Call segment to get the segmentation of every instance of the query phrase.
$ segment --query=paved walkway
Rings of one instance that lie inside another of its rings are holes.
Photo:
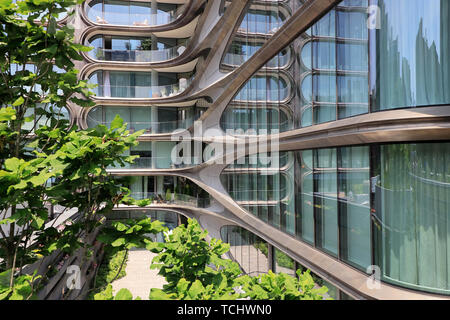
[[[126,276],[113,282],[112,283],[113,291],[115,295],[121,288],[127,288],[132,294],[134,299],[138,296],[143,300],[148,300],[151,287],[152,288],[159,288],[161,289],[166,282],[164,277],[158,275],[158,270],[150,269],[151,261],[156,254],[144,249],[135,249],[128,252],[128,259],[126,269]]]

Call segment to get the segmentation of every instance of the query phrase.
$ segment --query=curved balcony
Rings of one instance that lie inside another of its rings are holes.
[[[131,192],[131,197],[138,200],[143,199],[152,199],[154,204],[162,204],[175,205],[188,206],[200,208],[204,208],[208,207],[211,201],[210,197],[197,197],[189,195],[183,194],[171,193],[170,198],[166,198],[166,193],[164,196],[160,194],[152,192]]]
[[[165,98],[174,96],[182,93],[185,89],[185,87],[181,87],[177,84],[170,84],[172,85],[156,86],[133,86],[111,85],[100,85],[96,88],[92,89],[97,97],[112,98]],[[191,78],[186,82],[188,86],[191,82]]]
[[[130,62],[145,62],[143,63],[160,62],[174,59],[179,56],[185,51],[186,47],[182,45],[174,47],[165,49],[151,50],[124,50],[112,49],[96,48],[89,53],[89,54],[93,59],[105,61]]]
[[[178,7],[174,4],[164,4],[158,3],[158,8],[156,13],[152,11],[151,3],[147,2],[129,1],[122,1],[106,0],[104,1],[91,1],[86,7],[87,16],[90,21],[96,24],[101,25],[134,26],[132,27],[148,27],[164,25],[168,24],[176,20],[183,13],[186,8],[184,5]]]
[[[96,88],[92,89],[96,97],[111,98],[141,99],[156,98],[168,98],[180,94],[185,91],[192,81],[193,77],[188,79],[183,78],[177,79],[175,74],[157,73],[157,83],[167,83],[163,85],[152,85],[152,72],[134,72],[112,71],[97,71],[89,76],[89,82],[98,85]]]
[[[87,115],[86,122],[87,126],[91,128],[101,124],[109,127],[112,121],[117,114],[121,116],[127,124],[130,131],[133,132],[141,130],[145,130],[145,134],[160,134],[173,132],[177,129],[186,129],[192,126],[194,122],[203,112],[203,108],[194,106],[185,108],[169,107],[165,108],[161,107],[125,107],[99,106],[90,110]]]

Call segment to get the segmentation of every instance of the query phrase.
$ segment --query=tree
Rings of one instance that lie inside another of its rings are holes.
[[[146,205],[148,200],[136,201],[129,197],[130,189],[123,187],[128,179],[111,176],[106,168],[132,163],[136,156],[123,156],[124,152],[137,144],[137,138],[143,131],[130,134],[122,120],[117,116],[113,121],[110,128],[100,125],[93,129],[79,130],[66,119],[61,111],[70,103],[86,107],[94,105],[90,98],[92,85],[77,78],[77,72],[72,61],[82,59],[80,52],[92,49],[73,42],[74,30],[69,26],[62,26],[57,23],[57,16],[77,4],[81,4],[82,0],[21,0],[13,2],[9,0],[0,0],[0,103],[0,273],[10,277],[8,294],[4,293],[2,298],[10,298],[16,285],[23,285],[22,267],[59,250],[72,254],[81,247],[81,256],[88,257],[92,249],[86,239],[103,224],[102,217],[108,214],[119,203]],[[62,213],[75,208],[79,217],[62,228],[54,224],[57,220],[49,214],[49,205],[65,207]],[[38,286],[34,277],[31,285],[34,291]]]

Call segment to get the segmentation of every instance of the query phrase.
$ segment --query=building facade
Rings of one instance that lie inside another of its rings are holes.
[[[75,26],[76,41],[93,47],[77,65],[80,77],[98,85],[95,89],[95,106],[87,110],[70,104],[67,110],[73,122],[82,128],[110,123],[118,113],[127,122],[129,131],[143,130],[139,145],[128,152],[141,157],[128,167],[110,169],[111,174],[131,177],[130,188],[135,198],[154,198],[147,208],[121,207],[114,212],[116,218],[150,214],[175,227],[185,217],[193,217],[215,237],[231,244],[230,257],[238,262],[247,274],[256,274],[272,270],[293,274],[297,268],[310,268],[319,281],[329,287],[331,296],[338,299],[409,299],[448,298],[450,294],[450,15],[450,0],[234,0],[154,0],[150,1],[90,0],[77,7],[74,14],[60,21]]]

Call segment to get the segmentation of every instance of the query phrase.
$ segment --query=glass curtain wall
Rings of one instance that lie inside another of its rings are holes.
[[[300,75],[299,79],[300,101],[299,119],[296,127],[303,127],[341,119],[365,113],[401,108],[441,105],[447,105],[450,101],[450,42],[449,38],[450,24],[448,17],[450,13],[450,3],[446,0],[353,0],[343,1],[302,35],[299,52],[300,60]],[[368,5],[378,7],[380,12],[368,15],[367,10]],[[376,24],[369,30],[368,26],[372,21]]]
[[[373,98],[372,107],[374,111],[398,108],[444,104],[448,104],[450,100],[450,3],[446,0],[371,0],[372,4],[380,7],[380,29],[372,31],[371,38],[371,70],[373,70],[371,89]]]
[[[251,213],[269,224],[310,244],[364,271],[371,263],[369,183],[370,179],[369,155],[370,147],[362,146],[283,152],[282,154],[287,156],[287,160],[280,161],[280,170],[271,176],[257,171],[249,166],[247,171],[237,169],[244,167],[247,162],[232,165],[222,172],[222,182],[232,198]],[[277,177],[286,177],[283,179],[277,181]]]
[[[311,245],[362,271],[372,264],[380,266],[383,280],[418,290],[450,294],[450,165],[450,142],[434,142],[430,143],[382,144],[296,151],[286,152],[295,159],[290,167],[278,172],[278,176],[287,176],[278,186],[269,178],[256,171],[237,171],[246,164],[233,165],[235,172],[225,169],[221,176],[224,186],[238,203],[250,213],[277,228]],[[274,203],[275,188],[279,188],[280,201]],[[285,214],[291,210],[295,213],[295,217]],[[284,208],[283,198],[289,200]]]
[[[374,179],[375,184],[374,201],[375,263],[381,267],[383,280],[410,287],[415,289],[450,294],[450,143],[419,143],[408,144],[383,145],[376,149],[373,155]]]
[[[293,167],[293,161],[292,154],[288,152],[282,152],[274,154],[258,155],[247,156],[237,160],[235,163],[227,167],[221,174],[221,180],[224,186],[234,200],[237,201],[250,212],[264,221],[291,234],[295,234],[295,200],[293,196],[294,191],[292,187]],[[273,157],[278,157],[278,167],[274,168],[270,168],[273,164]]]
[[[369,111],[368,78],[368,62],[367,1],[343,1],[309,29],[303,36],[307,40],[302,43],[300,51],[300,93],[300,106],[301,110],[299,127],[303,127],[349,117]]]
[[[285,68],[290,59],[290,48],[286,48],[272,59],[251,78],[247,81],[234,98],[222,115],[221,125],[224,130],[230,129],[246,131],[250,129],[257,134],[277,133],[292,128],[290,112],[288,104],[292,94],[290,78],[287,72],[280,70]],[[289,15],[289,9],[284,2],[268,2],[263,4],[258,1],[251,1],[249,8],[237,32],[229,46],[228,52],[224,55],[222,63],[227,64],[228,69],[233,66],[238,66],[251,57],[284,22]]]

